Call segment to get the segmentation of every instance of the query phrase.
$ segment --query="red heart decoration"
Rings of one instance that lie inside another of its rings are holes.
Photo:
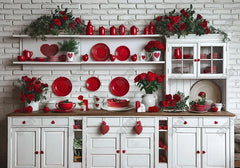
[[[54,44],[50,45],[46,44],[43,44],[40,48],[41,53],[46,56],[53,56],[57,54],[59,50],[58,45]]]
[[[99,108],[99,104],[95,104],[97,108],[98,106]]]
[[[70,58],[72,58],[73,54],[74,53],[69,53],[66,55]]]
[[[107,133],[109,131],[109,127],[104,120],[102,123],[101,130],[101,132],[103,135]]]
[[[141,126],[141,121],[137,121],[136,127],[135,125],[134,128],[135,131],[138,135],[141,134],[141,133],[143,129],[142,124]]]
[[[145,56],[143,54],[142,59],[145,59]]]
[[[154,53],[154,55],[157,59],[160,55],[160,53]]]

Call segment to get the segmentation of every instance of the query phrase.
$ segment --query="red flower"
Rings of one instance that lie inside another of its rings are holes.
[[[188,13],[186,12],[187,13],[183,13],[184,18],[185,17],[188,17]]]
[[[26,98],[25,94],[23,93],[21,93],[20,96],[20,100],[21,102],[25,102]]]
[[[146,77],[146,73],[142,73],[141,75],[140,73],[140,80],[144,80]]]
[[[181,17],[179,16],[174,16],[171,20],[171,21],[173,25],[179,23],[179,22],[181,19]]]
[[[161,21],[162,17],[160,15],[157,19],[158,22]]]
[[[22,81],[27,81],[28,77],[26,76],[22,76]]]
[[[31,113],[33,109],[32,106],[27,106],[29,107],[24,107],[23,109],[24,113]]]
[[[186,24],[184,23],[180,23],[179,26],[179,30],[181,30],[181,31],[186,29]]]
[[[30,101],[34,100],[35,96],[32,94],[28,94],[27,97],[28,100]]]
[[[42,86],[47,87],[48,87],[48,84],[46,83]]]
[[[36,88],[38,89],[35,89],[36,94],[38,94],[42,92],[42,89],[40,88]]]
[[[203,28],[207,28],[207,21],[205,19],[201,24],[202,29]]]
[[[32,77],[32,82],[36,81],[37,78],[36,77]]]
[[[28,91],[30,91],[34,88],[32,84],[28,84],[26,87]]]
[[[60,26],[61,25],[61,21],[60,20],[56,18],[55,20],[54,18],[54,24]]]
[[[63,11],[59,12],[63,15],[66,15],[65,11]]]
[[[154,47],[154,43],[156,42],[153,41],[149,41],[147,45],[146,45],[144,49],[147,51],[151,50],[150,49]]]
[[[82,20],[78,17],[74,20],[78,23],[76,24],[81,24]]]
[[[135,83],[140,81],[139,78],[139,76],[136,76],[134,79],[134,81]]]
[[[75,24],[71,22],[69,25],[72,30],[75,26]]]
[[[22,112],[21,111],[21,109],[17,109],[13,112],[18,113]]]
[[[154,47],[159,49],[160,51],[163,47],[163,44],[159,41],[155,41],[154,43]]]
[[[65,14],[63,17],[62,15],[62,19],[65,21],[69,19],[68,18]]]
[[[154,81],[155,80],[155,76],[153,74],[149,76],[148,75],[147,81],[148,79],[148,82]]]
[[[202,19],[202,16],[199,14],[197,14],[197,19]]]
[[[159,76],[157,79],[159,83],[162,83],[163,80],[162,77]]]
[[[167,101],[163,101],[162,103],[163,107],[168,107],[168,102]]]
[[[206,34],[209,34],[210,30],[209,28],[206,28]]]
[[[83,100],[83,96],[81,95],[79,95],[78,98],[78,100],[82,101]]]
[[[175,106],[175,102],[172,100],[170,100],[170,106],[173,107]]]
[[[173,99],[175,102],[179,102],[181,99],[181,97],[177,94],[176,93],[173,97]]]
[[[174,31],[174,28],[171,22],[170,24],[169,22],[167,30],[172,31]]]
[[[160,75],[161,78],[165,78],[165,75],[163,74]]]
[[[183,13],[181,14],[186,13],[185,9],[181,9],[180,12]]]
[[[206,96],[205,92],[199,92],[198,96],[203,97],[205,97]]]
[[[165,100],[168,101],[172,100],[172,95],[171,94],[167,94],[166,96],[165,94]]]

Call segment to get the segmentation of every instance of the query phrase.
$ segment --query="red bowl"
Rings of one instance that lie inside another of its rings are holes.
[[[76,104],[71,102],[63,103],[64,102],[60,102],[56,104],[56,108],[58,109],[65,110],[70,110],[74,108],[75,108]]]
[[[116,99],[112,98],[114,99],[107,99],[108,106],[111,107],[127,107],[130,101],[128,100],[130,99]]]
[[[36,60],[40,62],[41,62],[45,61],[46,58],[44,57],[36,57]]]
[[[188,59],[192,56],[189,54],[184,54],[183,57],[184,59]]]
[[[21,62],[25,61],[25,56],[17,56],[18,61],[22,61]]]

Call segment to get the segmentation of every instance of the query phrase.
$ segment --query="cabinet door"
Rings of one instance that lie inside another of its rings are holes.
[[[218,168],[229,168],[229,129],[227,128],[203,128],[202,131],[202,163],[204,168],[213,168],[211,167]]]
[[[12,166],[9,167],[16,168],[21,168],[25,167],[25,168],[29,167],[34,168],[39,168],[40,166],[40,156],[39,158],[40,152],[39,153],[40,147],[40,128],[13,128],[12,131],[12,141],[10,138],[10,142],[12,146],[12,150],[10,151],[12,154],[12,158],[8,158],[8,159],[12,159]]]
[[[128,168],[153,168],[154,164],[153,157],[154,159],[154,134],[152,133],[146,134],[148,133],[143,133],[139,135],[135,134],[121,134],[121,163],[121,167]]]
[[[87,167],[90,168],[119,168],[120,166],[120,134],[116,133],[117,134],[110,134],[108,133],[104,135],[100,135],[96,133],[97,134],[87,134]]]
[[[198,128],[173,128],[173,167],[176,168],[199,168],[200,166],[200,158],[201,154],[199,153],[200,151],[200,129]]]
[[[68,144],[67,139],[68,133],[67,128],[42,128],[42,135],[41,152],[42,150],[41,158],[42,168],[56,167],[61,168],[67,168],[68,163],[67,160],[67,148]]]

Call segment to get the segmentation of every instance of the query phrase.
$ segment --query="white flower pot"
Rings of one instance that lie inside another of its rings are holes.
[[[152,57],[153,61],[159,61],[161,57],[161,51],[155,51],[153,52],[152,53]]]
[[[67,60],[68,62],[72,62],[74,57],[74,52],[67,52],[66,54]]]
[[[39,109],[39,102],[31,101],[33,102],[27,103],[26,101],[25,106],[31,106],[33,109],[33,111],[38,111]]]
[[[145,106],[146,107],[146,111],[148,111],[148,108],[156,105],[156,98],[154,94],[146,94],[142,96],[142,102]]]

